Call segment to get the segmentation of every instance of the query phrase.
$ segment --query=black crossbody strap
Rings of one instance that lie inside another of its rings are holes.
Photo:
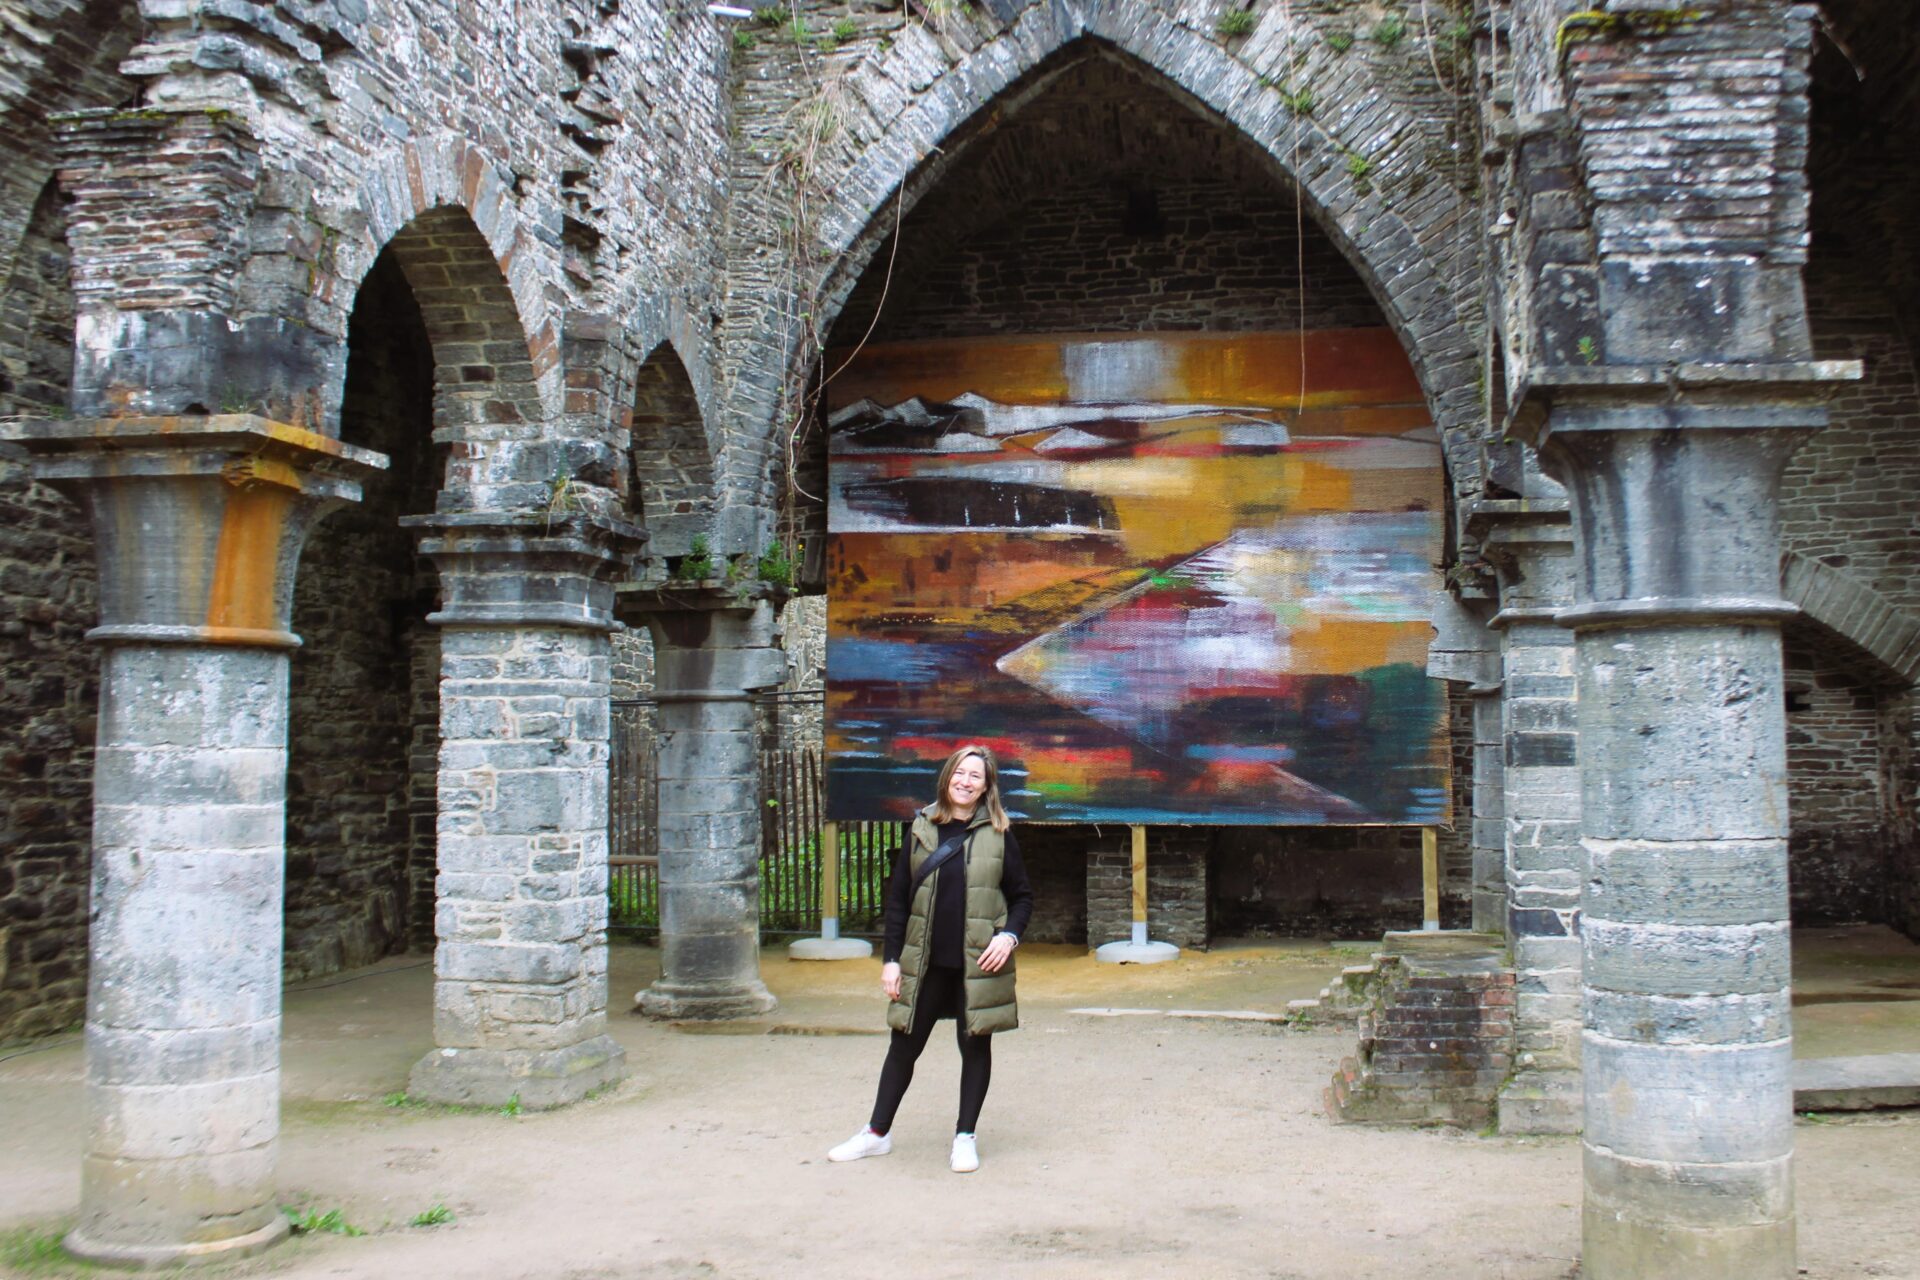
[[[909,893],[909,900],[927,878],[945,862],[949,860],[964,847],[969,832],[963,832],[941,843],[916,872]]]

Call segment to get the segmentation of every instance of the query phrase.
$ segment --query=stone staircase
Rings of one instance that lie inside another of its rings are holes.
[[[1330,1114],[1337,1120],[1484,1128],[1494,1120],[1496,1095],[1512,1064],[1514,977],[1498,939],[1477,933],[1390,933],[1368,965],[1351,966],[1314,1001],[1298,1001],[1288,1012],[1333,1020],[1357,1019],[1359,1038],[1356,1053],[1344,1060],[1324,1096]]]

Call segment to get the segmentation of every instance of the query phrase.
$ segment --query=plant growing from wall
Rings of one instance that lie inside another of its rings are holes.
[[[682,581],[704,581],[714,577],[714,565],[708,537],[701,533],[690,540],[688,554],[680,559],[674,569],[673,578]]]
[[[1389,49],[1396,47],[1404,38],[1407,31],[1407,25],[1403,17],[1395,14],[1388,16],[1375,25],[1371,33],[1373,40],[1382,47]]]
[[[1243,9],[1230,9],[1220,15],[1215,26],[1216,34],[1225,41],[1242,37],[1251,33],[1257,24],[1256,16],[1250,11]]]
[[[1343,29],[1332,29],[1325,34],[1324,39],[1330,50],[1337,54],[1343,54],[1352,48],[1354,41],[1354,36],[1350,31]]]
[[[757,560],[756,568],[759,579],[777,587],[785,588],[793,586],[797,573],[796,560],[788,546],[778,541],[770,544]]]
[[[1684,8],[1622,10],[1617,12],[1594,8],[1573,13],[1564,18],[1555,32],[1555,53],[1562,71],[1573,47],[1580,43],[1604,39],[1662,36],[1700,21],[1705,17],[1704,10]]]

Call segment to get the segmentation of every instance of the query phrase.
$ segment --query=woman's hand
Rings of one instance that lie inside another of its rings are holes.
[[[897,962],[890,962],[883,965],[881,976],[881,983],[883,991],[890,1000],[896,1000],[900,998],[902,983],[902,974],[901,965]]]
[[[1001,933],[994,936],[982,953],[978,963],[981,970],[986,973],[995,973],[1003,968],[1017,945],[1017,940],[1012,934]]]

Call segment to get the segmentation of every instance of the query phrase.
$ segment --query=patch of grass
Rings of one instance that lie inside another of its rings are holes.
[[[1373,40],[1384,48],[1393,48],[1403,40],[1407,33],[1407,25],[1405,19],[1398,15],[1390,15],[1377,24],[1371,32]]]
[[[499,1115],[517,1116],[522,1114],[522,1107],[517,1093],[503,1106],[468,1105],[436,1102],[414,1097],[403,1092],[395,1092],[384,1096],[380,1101],[387,1108],[420,1115],[470,1116]]]
[[[1328,31],[1324,38],[1326,43],[1331,50],[1337,54],[1346,52],[1351,49],[1355,39],[1352,32],[1342,29]]]
[[[455,1219],[453,1212],[443,1203],[437,1202],[409,1219],[408,1225],[414,1227],[432,1227],[452,1223]]]
[[[65,1233],[64,1226],[43,1224],[20,1227],[0,1233],[0,1264],[4,1264],[6,1274],[25,1277],[71,1274],[78,1268],[93,1271],[66,1253],[61,1243]]]
[[[732,37],[732,43],[735,50],[743,53],[749,52],[755,48],[758,42],[756,37],[752,31],[742,28],[735,28]]]
[[[338,1208],[321,1211],[313,1207],[281,1206],[291,1224],[294,1234],[334,1234],[349,1237],[359,1237],[366,1234],[363,1230],[346,1221],[342,1210]]]
[[[788,10],[783,6],[776,4],[759,5],[754,11],[754,20],[761,25],[769,27],[778,27],[784,25],[788,19]]]
[[[1348,174],[1357,180],[1363,182],[1367,180],[1373,171],[1374,166],[1370,158],[1357,151],[1349,151],[1346,155],[1345,167]]]
[[[1236,9],[1222,13],[1216,24],[1216,34],[1225,39],[1234,39],[1251,33],[1255,28],[1257,20],[1254,14],[1248,10]]]
[[[832,36],[837,42],[844,43],[849,42],[859,34],[859,24],[849,16],[838,21],[832,26]]]
[[[1595,340],[1590,336],[1582,336],[1577,340],[1576,349],[1583,362],[1590,366],[1598,362],[1599,357]]]

